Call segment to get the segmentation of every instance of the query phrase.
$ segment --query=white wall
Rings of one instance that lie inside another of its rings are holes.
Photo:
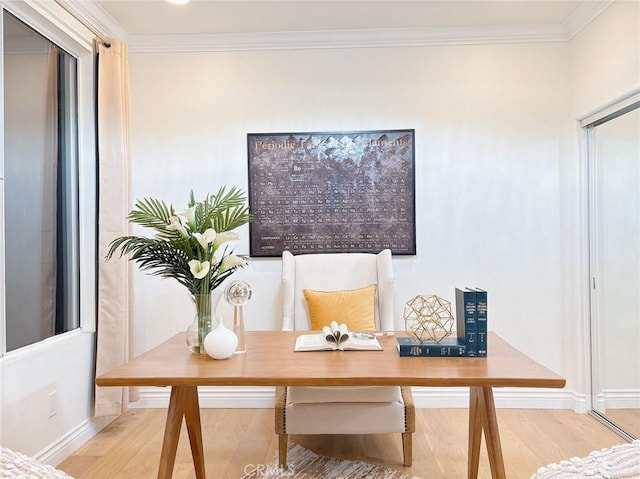
[[[1,359],[2,394],[0,398],[2,420],[1,445],[56,465],[102,427],[91,422],[91,415],[93,384],[93,335],[74,331],[21,349]],[[50,417],[49,404],[52,399],[57,413]],[[55,398],[49,398],[52,393]]]
[[[452,301],[455,286],[480,286],[489,290],[489,327],[555,372],[567,374],[562,359],[563,226],[560,221],[565,192],[559,172],[574,153],[571,137],[568,47],[566,43],[343,49],[216,53],[142,53],[130,55],[133,182],[135,197],[154,196],[183,206],[192,188],[200,197],[224,184],[247,186],[246,133],[255,132],[321,131],[416,128],[416,182],[417,256],[395,258],[397,327],[402,328],[402,304],[418,293],[437,294]],[[185,292],[172,282],[137,274],[136,282],[139,352],[148,349],[188,325],[191,313]],[[247,329],[278,329],[280,325],[279,259],[254,259],[249,268],[238,275],[254,286],[254,296],[245,313]],[[248,233],[243,233],[240,251],[248,252]]]
[[[591,24],[574,38],[569,43],[571,67],[571,110],[573,119],[581,118],[640,87],[640,2],[626,0],[616,2],[606,10]]]

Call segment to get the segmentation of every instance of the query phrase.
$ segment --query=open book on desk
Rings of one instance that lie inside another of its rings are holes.
[[[351,350],[381,350],[383,349],[376,337],[370,334],[350,333],[345,323],[339,325],[334,320],[330,326],[325,326],[321,333],[305,334],[297,336],[294,351]]]

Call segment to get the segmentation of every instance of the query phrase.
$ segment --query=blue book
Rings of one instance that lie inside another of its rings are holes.
[[[443,339],[439,342],[431,341],[420,342],[416,337],[397,337],[397,347],[400,357],[407,357],[411,356],[422,357],[440,357],[451,356],[462,357],[466,356],[466,346],[464,342],[456,338],[448,337]]]
[[[476,287],[476,311],[477,333],[477,355],[480,357],[486,357],[487,355],[487,291]]]
[[[462,290],[457,287],[455,291],[456,301],[456,322],[457,338],[464,341],[466,345],[466,355],[470,357],[477,357],[477,332],[476,309],[476,292],[468,288]]]

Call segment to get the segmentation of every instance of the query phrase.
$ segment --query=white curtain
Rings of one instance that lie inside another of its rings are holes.
[[[109,39],[108,43],[102,42],[98,45],[98,162],[99,176],[98,221],[98,312],[96,374],[99,375],[127,362],[134,352],[134,335],[132,266],[129,261],[115,257],[107,263],[104,259],[110,242],[117,237],[130,234],[130,227],[126,217],[131,208],[130,199],[130,138],[128,49],[126,44],[116,39]],[[125,388],[96,388],[95,399],[95,416],[119,415],[127,409],[129,402],[137,399],[135,391]]]

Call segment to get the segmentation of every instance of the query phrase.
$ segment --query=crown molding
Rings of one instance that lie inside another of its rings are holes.
[[[144,35],[128,34],[95,0],[55,0],[81,20],[87,27],[101,36],[119,38],[128,44],[131,53],[250,51],[349,48],[400,47],[483,44],[566,42],[583,29],[616,0],[595,0],[585,1],[562,23],[475,26],[424,28],[285,32],[202,34],[164,34]]]
[[[542,25],[518,25],[475,27],[461,27],[401,29],[353,30],[224,34],[166,35],[130,35],[129,40],[129,52],[211,52],[316,49],[343,48],[402,47],[504,43],[539,42],[561,42],[567,40],[561,24],[544,24]]]
[[[126,42],[128,41],[129,35],[116,20],[103,9],[96,1],[92,0],[88,1],[84,0],[55,0],[58,4],[76,18],[95,34],[100,37],[105,38],[111,37],[118,38]]]
[[[563,28],[567,41],[571,39],[581,31],[617,0],[598,0],[596,1],[585,1],[580,4],[563,23]]]

